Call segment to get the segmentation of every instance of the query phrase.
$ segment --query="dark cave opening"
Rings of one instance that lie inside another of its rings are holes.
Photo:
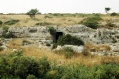
[[[54,42],[58,42],[57,41],[60,36],[63,36],[63,32],[56,32],[55,36],[54,37]]]

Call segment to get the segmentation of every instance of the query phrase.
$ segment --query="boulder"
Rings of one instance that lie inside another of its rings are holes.
[[[73,52],[80,53],[84,50],[84,47],[82,46],[68,45],[60,46],[58,45],[56,49],[56,50],[60,50],[64,48],[69,47],[73,49],[75,51]]]
[[[112,51],[113,52],[119,52],[119,43],[118,43],[111,45]]]

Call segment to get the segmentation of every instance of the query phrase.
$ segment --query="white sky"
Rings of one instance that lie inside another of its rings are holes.
[[[104,7],[105,9],[105,7],[109,7],[111,8],[110,12],[118,12],[119,14],[119,0],[0,0],[0,13],[25,13],[31,9],[37,8],[40,11],[38,12],[45,13],[105,13]]]

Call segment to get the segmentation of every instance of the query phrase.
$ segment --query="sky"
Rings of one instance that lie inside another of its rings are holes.
[[[40,11],[38,12],[45,13],[105,13],[105,7],[109,7],[111,8],[110,12],[115,12],[119,13],[119,0],[0,0],[0,13],[25,13],[29,11],[30,9],[34,9],[36,8]]]

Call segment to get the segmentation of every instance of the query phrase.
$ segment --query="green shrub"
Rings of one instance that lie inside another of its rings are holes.
[[[71,58],[73,56],[73,52],[65,52],[64,56],[66,57],[64,58]]]
[[[14,38],[15,37],[12,32],[10,32],[8,31],[9,27],[7,26],[3,26],[2,28],[3,30],[2,37],[7,38]]]
[[[48,72],[47,71],[46,78],[47,79],[57,79],[58,71],[56,70],[52,70]]]
[[[60,37],[59,38],[57,41],[57,45],[62,45],[62,46],[67,44],[68,45],[84,45],[84,43],[80,38],[73,36],[72,36],[68,34]]]
[[[51,46],[51,44],[47,43],[46,42],[46,46]]]
[[[0,78],[1,79],[20,79],[22,78],[10,75],[5,75],[1,77]]]
[[[3,23],[6,25],[12,25],[17,23],[18,22],[20,21],[18,20],[10,19],[12,20],[9,20]]]
[[[28,75],[26,79],[38,79],[33,75]]]
[[[56,50],[55,53],[58,54],[62,54],[66,57],[64,58],[70,58],[75,55],[75,53],[73,49],[69,47],[64,47],[64,48],[60,50]]]
[[[31,44],[31,42],[26,40],[23,40],[22,42],[22,46]]]
[[[45,75],[50,68],[50,65],[48,59],[47,61],[47,57],[44,57],[40,59],[38,65],[39,63],[39,67],[38,72],[40,75],[40,77],[43,77],[44,75],[44,73]]]
[[[3,33],[2,37],[7,38],[14,38],[15,37],[12,32],[6,32],[8,33]]]
[[[45,26],[52,25],[52,23],[46,22],[39,22],[34,25],[36,25]]]
[[[0,19],[0,25],[4,24],[3,23]]]
[[[107,22],[106,26],[109,27],[115,27],[116,25],[109,21],[110,22]]]
[[[118,14],[114,12],[110,14],[112,15],[110,16],[117,16]]]
[[[97,29],[98,25],[98,22],[94,21],[86,20],[88,21],[86,21],[82,23],[88,27],[95,29]]]
[[[0,51],[3,51],[4,49],[4,48],[0,46]]]
[[[47,15],[43,18],[47,19],[48,18],[52,18],[52,16],[47,16]]]
[[[10,57],[19,56],[23,56],[23,50],[19,49],[15,50],[17,51],[13,51],[13,53],[9,55]]]
[[[4,32],[8,32],[9,27],[7,26],[3,26],[2,28]]]
[[[0,56],[0,79],[119,79],[119,64],[109,63],[102,64],[91,66],[91,67],[79,64],[65,65],[60,65],[60,66],[56,64],[53,65],[48,62],[46,57],[39,59],[40,60],[36,59],[37,60],[28,57],[22,56],[24,55],[15,54],[11,56]],[[72,52],[72,50],[68,48],[67,48],[64,50]],[[20,51],[16,52],[17,53]]]
[[[84,21],[80,22],[88,27],[95,29],[99,28],[98,27],[98,25],[99,23],[97,22],[103,19],[99,16],[92,16],[94,17],[89,17],[83,20]]]
[[[56,33],[56,29],[55,31],[54,27],[49,27],[48,29],[51,35],[54,36]]]
[[[39,22],[34,25],[43,25],[41,24],[43,23]]]
[[[28,75],[31,74],[37,77],[42,78],[44,77],[47,72],[49,68],[49,61],[48,63],[47,58],[42,58],[38,60],[37,61],[31,58],[23,56],[24,55],[19,55],[21,54],[20,51],[15,51],[12,55],[6,56],[1,57],[0,55],[0,79],[3,75],[4,78],[5,75],[10,76],[12,75],[13,77],[17,76],[15,77],[20,77],[20,79],[26,79],[28,77],[29,79]]]
[[[55,40],[56,33],[56,29],[53,27],[48,27],[48,31],[50,32],[50,35],[52,35],[53,41],[54,42],[52,43],[56,43],[56,38]],[[53,46],[54,49],[55,45],[55,44]]]
[[[82,52],[82,53],[84,56],[88,56],[91,55],[90,51],[89,51],[86,49],[85,48]]]
[[[64,54],[65,58],[70,58],[75,55],[75,53],[73,49],[69,47],[67,47],[62,50],[64,50]]]

